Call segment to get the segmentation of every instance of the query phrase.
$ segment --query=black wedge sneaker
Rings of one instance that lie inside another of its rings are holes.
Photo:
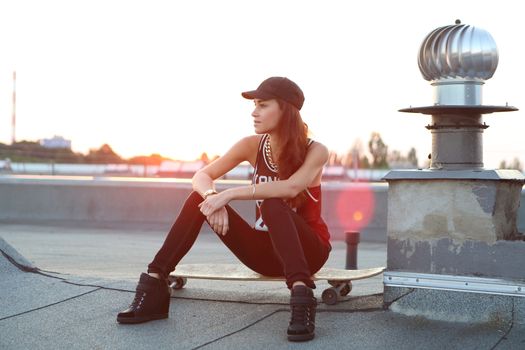
[[[291,311],[291,318],[287,333],[288,335],[288,340],[293,341],[306,341],[314,338],[315,322],[315,317],[317,304],[317,300],[314,296],[313,292],[308,286],[298,285],[293,287],[290,301]]]
[[[131,324],[147,322],[147,321],[168,318],[170,298],[169,286],[165,280],[152,277],[145,273],[142,273],[138,284],[136,288],[136,292],[135,297],[129,308],[119,313],[117,317],[117,322],[125,324]]]

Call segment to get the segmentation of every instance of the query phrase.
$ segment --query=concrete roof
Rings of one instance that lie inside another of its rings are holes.
[[[76,265],[74,255],[62,258],[75,242],[85,243],[82,233],[75,229],[57,228],[41,234],[42,228],[0,225],[0,251],[0,349],[197,349],[272,349],[277,348],[326,349],[336,348],[375,349],[470,349],[512,349],[523,348],[525,341],[525,330],[522,325],[505,323],[469,323],[434,321],[419,317],[406,316],[383,309],[382,279],[378,277],[356,282],[350,296],[335,306],[321,304],[318,309],[316,336],[313,341],[301,344],[289,343],[286,338],[286,328],[289,320],[288,292],[281,282],[242,282],[190,280],[184,289],[173,293],[169,319],[138,325],[121,325],[116,322],[116,314],[129,305],[134,296],[135,281],[123,272],[117,273],[117,277],[106,274],[98,275],[96,269],[87,273]],[[205,236],[197,245],[207,256],[194,252],[189,261],[201,260],[226,262],[222,248]],[[360,268],[384,264],[385,245],[360,245]],[[63,234],[68,231],[70,236],[67,247],[55,246],[53,257],[45,257],[46,247],[33,247],[39,238],[44,242],[54,234]],[[328,265],[342,267],[344,255],[344,244],[334,241],[334,251]],[[92,251],[100,256],[100,263],[118,265],[104,249],[99,246]],[[102,238],[106,245],[122,233],[107,232],[103,235],[85,231],[88,236]],[[129,236],[128,241],[145,242],[152,239],[152,233],[136,233]],[[31,252],[32,256],[23,256],[9,242],[18,242],[21,251]],[[325,284],[319,283],[315,294],[319,299]],[[86,265],[89,259],[84,259],[81,264]],[[44,264],[39,271],[39,260]]]

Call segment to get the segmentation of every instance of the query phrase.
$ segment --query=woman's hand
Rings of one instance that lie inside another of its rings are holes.
[[[216,211],[225,206],[229,203],[230,199],[226,192],[220,192],[220,193],[209,195],[204,201],[200,203],[198,207],[200,208],[201,213],[207,217]]]
[[[210,195],[202,202],[198,205],[202,214],[206,216],[208,222],[212,228],[215,232],[224,236],[227,232],[229,227],[228,224],[228,215],[227,211],[225,207],[229,202],[230,200],[226,192],[221,192],[216,194]]]
[[[211,215],[207,216],[207,220],[214,232],[223,236],[227,234],[229,227],[228,215],[226,207],[222,207],[222,208],[212,213]]]

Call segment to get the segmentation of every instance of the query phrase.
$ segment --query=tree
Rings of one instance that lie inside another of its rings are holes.
[[[383,141],[379,133],[377,132],[373,132],[370,139],[368,144],[369,148],[369,151],[372,156],[372,168],[379,169],[384,168],[388,168],[387,155],[388,157],[388,147]]]
[[[115,153],[112,149],[108,144],[104,144],[98,149],[91,149],[88,154],[85,158],[86,162],[91,163],[107,164],[111,163],[116,164],[124,162],[121,157]]]
[[[165,160],[169,160],[169,158],[162,157],[160,154],[152,154],[149,156],[136,156],[129,159],[128,162],[130,164],[145,165],[158,166]]]
[[[341,158],[341,165],[342,165],[346,168],[351,168],[355,166],[357,167],[358,165],[358,160],[359,159],[355,158],[355,154],[353,150],[351,149],[350,148]]]
[[[408,162],[414,166],[414,167],[418,167],[418,160],[416,150],[413,146],[409,151],[407,158]]]
[[[502,169],[515,169],[521,171],[523,171],[523,164],[518,157],[515,157],[511,163],[507,164],[505,160],[501,160],[499,168]]]
[[[362,141],[360,139],[356,139],[353,144],[351,148],[344,154],[338,158],[337,164],[342,165],[346,168],[366,169],[370,167],[370,163],[368,157],[365,153]]]
[[[418,166],[418,161],[415,148],[413,146],[405,157],[400,151],[396,150],[389,152],[387,160],[388,164],[391,168],[413,168]]]
[[[406,160],[405,157],[402,156],[400,151],[396,150],[394,150],[388,154],[388,158],[387,159],[389,164],[394,163],[404,162]]]
[[[66,148],[47,148],[42,146],[39,142],[29,141],[21,141],[15,143],[12,145],[8,145],[0,144],[0,159],[9,158],[14,162],[43,162],[66,163],[81,163],[83,160],[83,155],[75,153],[70,149]]]
[[[361,139],[357,138],[354,142],[351,148],[347,153],[344,158],[344,162],[347,167],[357,168],[355,169],[363,168],[361,157],[364,157],[364,148]]]
[[[372,168],[371,167],[370,162],[368,158],[364,154],[359,160],[359,168],[366,169]]]
[[[203,152],[200,157],[200,160],[204,162],[206,164],[208,164],[210,161],[208,156],[206,152]]]
[[[329,151],[329,155],[327,164],[330,166],[342,165],[341,164],[341,160],[337,153],[334,151]]]

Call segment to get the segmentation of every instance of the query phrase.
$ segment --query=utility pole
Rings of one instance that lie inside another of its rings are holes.
[[[11,144],[14,145],[16,141],[16,71],[13,71],[13,85],[12,106],[12,137]]]

